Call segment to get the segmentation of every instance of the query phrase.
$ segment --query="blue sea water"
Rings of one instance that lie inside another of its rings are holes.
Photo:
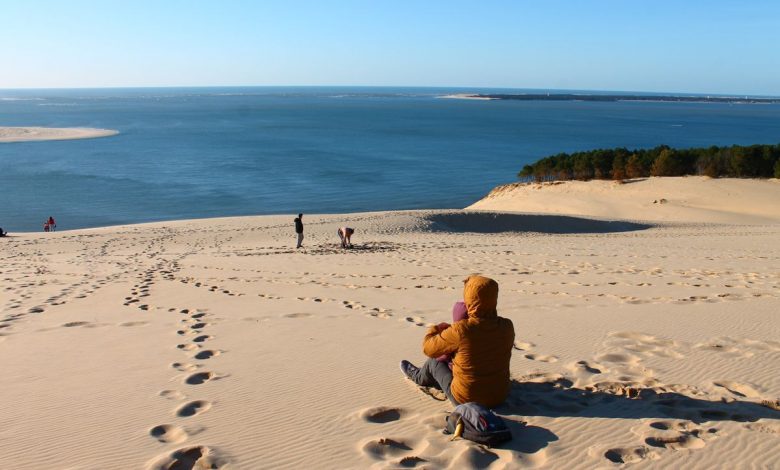
[[[98,127],[119,130],[119,135],[101,139],[0,144],[0,226],[11,231],[39,230],[45,218],[52,214],[62,229],[175,219],[257,214],[328,213],[417,208],[459,208],[474,202],[496,185],[512,181],[523,165],[553,153],[620,146],[635,148],[665,144],[682,147],[780,142],[780,105],[646,102],[581,102],[479,101],[436,98],[454,92],[519,92],[515,90],[404,88],[307,88],[256,87],[241,88],[29,90],[0,90],[0,126]]]

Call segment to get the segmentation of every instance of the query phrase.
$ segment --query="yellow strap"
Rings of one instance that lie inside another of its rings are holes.
[[[452,441],[462,436],[463,428],[462,418],[460,418],[457,423],[456,426],[455,431],[452,438],[450,440]]]

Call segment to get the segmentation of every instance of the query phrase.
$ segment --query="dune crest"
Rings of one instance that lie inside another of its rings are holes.
[[[467,208],[473,210],[520,212],[660,222],[672,222],[750,224],[780,223],[780,180],[737,179],[729,178],[714,179],[706,177],[655,177],[627,180],[623,182],[602,180],[582,181],[562,181],[539,183],[513,183],[496,187],[488,195]]]

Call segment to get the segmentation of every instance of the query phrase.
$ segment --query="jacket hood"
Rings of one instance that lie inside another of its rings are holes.
[[[476,318],[490,318],[497,317],[497,310],[498,286],[497,282],[489,278],[477,275],[472,275],[467,278],[464,284],[464,299],[469,317]]]

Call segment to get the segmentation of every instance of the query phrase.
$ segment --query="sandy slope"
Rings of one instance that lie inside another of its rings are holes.
[[[85,139],[111,136],[119,133],[115,130],[90,128],[60,128],[38,127],[0,127],[0,143],[54,140],[62,140]]]
[[[655,221],[710,222],[743,224],[748,223],[772,223],[780,221],[780,180],[714,179],[703,177],[675,177],[628,180],[624,183],[600,180],[587,182],[577,181],[523,184],[516,183],[497,187],[487,196],[469,207],[476,210],[509,211],[548,213]]]
[[[193,468],[195,460],[221,468],[612,468],[631,461],[653,468],[780,467],[780,413],[758,404],[780,396],[780,225],[700,225],[652,226],[557,217],[446,212],[398,212],[306,217],[306,250],[295,251],[291,216],[219,219],[20,235],[0,240],[0,356],[3,362],[0,389],[0,468],[31,469]],[[516,438],[503,448],[487,450],[463,441],[450,442],[440,432],[448,405],[433,399],[402,378],[396,363],[403,357],[421,363],[422,325],[447,319],[452,302],[460,298],[463,277],[472,272],[486,273],[501,283],[499,313],[513,320],[518,335],[511,367],[515,385],[508,403],[500,408]],[[356,249],[345,252],[336,247],[336,227],[354,225]]]

